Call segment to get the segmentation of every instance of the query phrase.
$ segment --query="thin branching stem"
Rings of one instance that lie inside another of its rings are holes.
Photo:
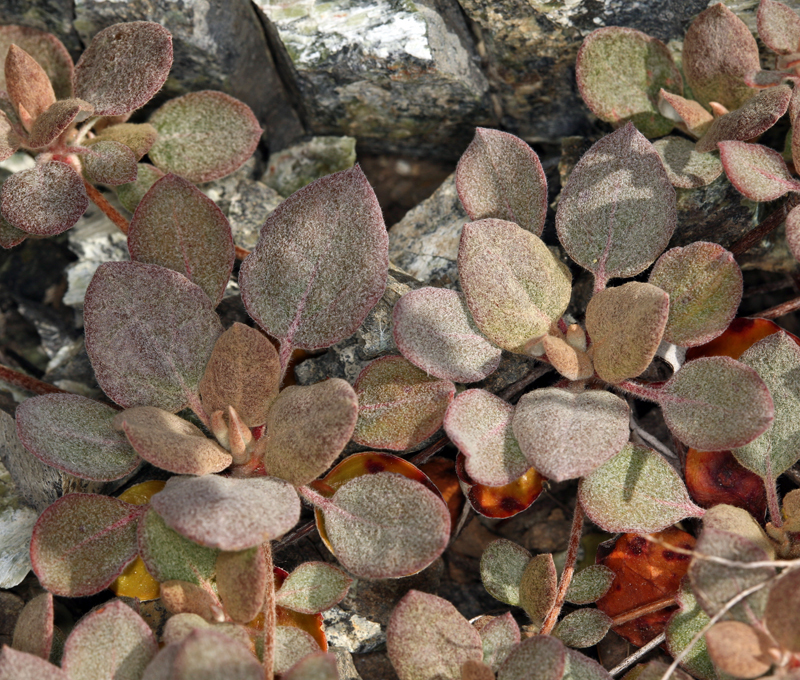
[[[68,392],[48,383],[44,382],[20,372],[0,364],[0,381],[4,382],[14,387],[21,388],[39,395],[58,393],[65,394],[70,394]]]
[[[531,384],[546,374],[553,370],[552,364],[542,363],[535,367],[524,377],[518,381],[510,385],[500,392],[498,396],[504,400],[509,401]]]
[[[770,308],[759,313],[753,316],[769,319],[775,319],[800,309],[800,296],[793,299]]]
[[[275,643],[277,619],[276,614],[276,601],[274,575],[273,554],[271,542],[267,541],[264,545],[264,549],[267,577],[266,581],[264,610],[263,647],[263,663],[265,680],[273,680],[274,674]]]
[[[127,235],[129,230],[130,225],[127,219],[105,198],[101,192],[88,181],[84,179],[84,186],[89,197],[120,230]]]
[[[706,554],[693,549],[687,549],[676,546],[653,535],[644,535],[643,537],[648,541],[659,545],[673,552],[690,556],[699,560],[711,562],[730,567],[742,569],[761,569],[766,567],[781,568],[800,568],[800,560],[767,560],[743,562]]]
[[[408,460],[414,465],[418,466],[425,463],[448,444],[450,443],[450,439],[446,436],[444,436],[418,453]]]
[[[623,613],[612,618],[614,628],[649,614],[660,611],[665,608],[673,606],[677,604],[677,599],[673,596],[668,596],[651,603],[641,606]]]
[[[621,673],[651,651],[663,643],[666,639],[666,633],[662,632],[661,634],[637,650],[608,672],[613,677]]]

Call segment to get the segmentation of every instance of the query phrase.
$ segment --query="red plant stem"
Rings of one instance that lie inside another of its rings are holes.
[[[777,491],[777,480],[771,476],[763,479],[765,487],[770,517],[773,525],[777,528],[783,527],[783,521]]]
[[[763,220],[752,230],[746,234],[731,246],[729,249],[732,254],[737,257],[743,254],[761,241],[761,240],[784,222],[789,212],[800,204],[800,195],[795,193],[791,193],[782,205],[771,213],[768,217]]]
[[[661,403],[668,400],[671,395],[666,394],[661,390],[627,380],[624,380],[614,386],[621,390],[638,398],[657,403]]]
[[[278,541],[275,546],[274,551],[276,553],[291,544],[313,532],[316,527],[316,523],[315,520],[310,520],[305,524],[295,529]]]
[[[561,576],[555,602],[548,614],[539,635],[548,635],[554,628],[563,605],[567,591],[574,573],[583,528],[584,514],[580,501],[576,498],[576,503],[564,569]]]
[[[677,599],[673,596],[668,596],[651,603],[644,605],[623,613],[617,616],[612,619],[614,627],[627,623],[645,615],[659,611],[677,604]]]
[[[800,309],[800,297],[798,297],[773,307],[753,316],[768,319],[774,319],[797,310]]]
[[[263,639],[263,663],[265,680],[273,680],[274,674],[275,643],[276,631],[276,604],[274,570],[271,542],[267,541],[264,545],[267,579],[265,593]]]
[[[39,395],[58,393],[65,394],[70,394],[68,392],[48,383],[39,380],[3,365],[0,365],[0,381],[10,384],[10,385],[24,389]]]
[[[107,200],[98,189],[97,189],[90,183],[84,179],[84,186],[89,197],[109,218],[123,233],[127,235],[129,230],[129,221],[118,212]]]

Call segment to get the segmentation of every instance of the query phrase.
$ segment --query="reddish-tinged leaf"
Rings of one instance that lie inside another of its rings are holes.
[[[738,678],[753,679],[764,675],[769,671],[773,661],[765,654],[766,650],[763,641],[766,636],[755,628],[739,621],[723,621],[713,625],[705,635],[705,640],[708,647],[708,652],[718,669],[727,674]]]
[[[23,49],[35,59],[44,70],[53,87],[57,99],[67,99],[72,96],[72,86],[73,64],[71,57],[62,43],[53,35],[47,32],[25,26],[14,25],[0,26],[0,60],[5,61],[10,45],[14,44]],[[7,91],[8,87],[3,70],[0,68],[0,90]]]
[[[231,623],[211,623],[196,614],[188,613],[171,615],[166,621],[160,641],[166,645],[182,642],[193,631],[197,629],[207,630],[211,629],[224,634],[252,648],[253,642],[245,627]]]
[[[513,222],[538,236],[542,234],[547,207],[547,187],[545,174],[537,155],[522,139],[505,132],[477,127],[473,140],[460,159],[456,171],[456,186],[459,198],[472,221],[487,218],[495,218]]]
[[[272,574],[267,575],[265,554],[263,544],[243,551],[231,552],[219,552],[216,562],[216,581],[219,595],[225,607],[226,613],[236,622],[244,624],[254,619],[263,608],[267,578],[272,578]]]
[[[0,216],[0,248],[9,249],[23,242],[28,237],[28,233],[11,226],[7,221]]]
[[[794,570],[786,573],[770,588],[766,611],[766,624],[771,633],[783,649],[796,653],[800,652],[800,572]]]
[[[785,221],[786,239],[787,244],[792,254],[796,260],[800,261],[800,211],[799,207],[795,207],[788,214]]]
[[[124,208],[130,212],[133,213],[143,197],[156,181],[164,177],[164,173],[155,167],[145,163],[138,163],[137,178],[134,182],[114,187],[116,194]]]
[[[568,304],[571,291],[571,276],[568,269],[556,258],[538,237],[513,223],[495,219],[486,219],[464,225],[459,247],[458,266],[460,281],[470,311],[477,326],[490,341],[501,348],[518,353],[525,353],[531,340],[538,341],[563,314]]]
[[[509,611],[503,615],[495,617],[479,629],[483,650],[483,660],[495,673],[505,660],[513,647],[520,642],[521,636],[519,626]]]
[[[395,305],[393,313],[393,333],[396,344],[405,358],[428,374],[441,379],[462,383],[476,382],[485,378],[496,370],[503,352],[483,337],[470,314],[463,293],[439,288],[426,287],[406,293]]]
[[[524,640],[512,650],[507,658],[498,671],[497,680],[526,680],[531,678],[532,669],[535,669],[536,680],[560,680],[564,675],[566,660],[566,649],[560,641],[550,636],[534,636]]]
[[[567,602],[581,605],[595,602],[608,593],[616,577],[615,573],[609,568],[600,564],[593,564],[576,573],[573,577],[568,588],[565,598]]]
[[[748,74],[744,78],[745,84],[753,88],[766,88],[778,86],[782,84],[786,81],[796,82],[797,75],[792,71],[759,70]]]
[[[661,158],[670,181],[672,185],[679,188],[690,189],[700,188],[709,184],[722,174],[723,170],[722,161],[715,155],[696,152],[695,144],[683,137],[669,136],[655,142],[654,146]]]
[[[88,206],[88,199],[82,180],[74,169],[65,163],[58,161],[49,161],[10,176],[3,184],[0,194],[0,209],[4,218],[13,226],[31,234],[42,236],[56,235],[72,227],[83,214]]]
[[[0,111],[0,160],[5,160],[11,156],[20,146],[21,140],[9,118],[4,112]]]
[[[199,680],[203,679],[248,680],[264,680],[264,670],[258,660],[246,645],[216,630],[194,630],[181,643],[170,645],[162,650],[148,668],[141,680]]]
[[[523,454],[511,429],[514,407],[500,398],[484,390],[472,389],[460,393],[447,410],[444,421],[445,431],[464,456],[466,472],[477,483],[489,486],[502,486],[510,483],[522,476],[532,465]]]
[[[300,613],[311,614],[316,614],[332,607],[340,602],[346,596],[352,581],[342,570],[327,563],[321,562],[305,562],[298,567],[287,577],[276,594],[276,604]]]
[[[460,668],[467,660],[482,660],[483,655],[481,638],[477,632],[450,602],[430,594],[412,590],[403,597],[394,610],[387,627],[387,652],[400,680],[415,680],[440,678],[444,680],[459,680],[461,676]]]
[[[529,392],[519,400],[513,418],[513,432],[526,459],[528,466],[532,466],[545,476],[559,482],[584,476],[604,463],[618,453],[628,440],[630,432],[629,421],[630,412],[626,402],[610,392],[595,390],[577,393],[558,388],[545,388]]]
[[[0,650],[0,680],[70,680],[69,676],[62,670],[37,656],[23,652],[17,651],[5,645]]]
[[[611,532],[625,532],[648,533],[659,531],[687,517],[701,517],[704,511],[692,502],[678,473],[655,451],[633,444],[628,444],[615,457],[582,479],[579,488],[579,499],[588,517],[604,530]]]
[[[89,181],[113,186],[129,183],[136,180],[138,168],[135,152],[127,146],[119,142],[110,140],[102,140],[88,148],[86,152],[81,154],[82,163],[84,174]]]
[[[26,604],[21,613],[14,628],[12,645],[14,649],[49,660],[52,646],[54,629],[53,622],[53,598],[52,593],[46,592],[35,597]]]
[[[339,680],[336,657],[331,653],[317,652],[304,657],[282,675],[282,680]]]
[[[327,347],[352,334],[384,293],[388,274],[388,239],[379,204],[367,179],[359,167],[322,178],[297,191],[271,214],[262,228],[259,244],[242,265],[239,279],[244,304],[251,316],[271,335],[279,339],[283,346],[310,349]]]
[[[57,100],[49,78],[44,70],[31,55],[15,44],[10,44],[5,60],[5,83],[7,92],[16,109],[23,108],[33,122]]]
[[[704,345],[688,349],[686,359],[690,360],[706,356],[728,356],[734,359],[738,359],[744,351],[763,338],[783,330],[775,322],[765,319],[738,318],[733,320],[726,331],[717,338]],[[800,347],[800,339],[788,332],[787,335]]]
[[[444,415],[455,394],[455,385],[451,382],[430,377],[401,356],[380,357],[372,362],[361,372],[354,386],[359,405],[358,418],[352,440],[361,445],[382,449],[402,451],[416,446],[435,433],[442,425]]]
[[[207,475],[202,477],[171,477],[163,491],[152,497],[152,506],[170,528],[201,545],[229,551],[243,550],[261,543],[278,538],[295,525],[299,518],[300,502],[294,489],[287,483],[281,480],[263,477],[246,479],[221,477],[217,475]]]
[[[328,647],[327,641],[323,627],[323,618],[321,614],[311,615],[301,613],[276,605],[277,626],[280,628],[285,627],[292,627],[297,628],[307,633],[322,651],[327,651]],[[273,567],[276,592],[278,593],[288,575],[286,571],[278,567]],[[263,616],[259,616],[255,621],[255,629],[263,630]]]
[[[537,629],[541,627],[548,613],[555,603],[558,589],[558,579],[552,554],[540,554],[533,557],[526,566],[519,583],[519,591],[520,605],[526,612]]]
[[[166,172],[178,174],[193,182],[206,182],[221,178],[234,172],[253,154],[261,137],[262,130],[253,112],[246,104],[224,93],[215,91],[202,91],[192,93],[170,100],[155,112],[149,122],[158,131],[158,137],[149,154],[153,164]]]
[[[562,192],[556,218],[556,226],[560,242],[572,259],[596,276],[596,287],[615,277],[631,277],[645,270],[666,247],[675,228],[677,216],[674,191],[657,151],[632,125],[628,124],[597,142],[577,164]]]
[[[761,91],[741,105],[741,107],[715,119],[709,127],[705,134],[697,143],[696,148],[697,152],[707,152],[715,150],[722,141],[744,141],[756,137],[773,126],[788,108],[792,93],[792,89],[785,85]],[[723,156],[723,165],[728,166]]]
[[[208,622],[220,622],[224,620],[223,608],[217,595],[207,587],[198,586],[192,583],[176,580],[163,582],[160,587],[160,598],[167,611],[173,614],[193,614],[201,617]]]
[[[712,102],[718,102],[730,110],[738,108],[755,93],[743,83],[743,77],[748,73],[760,68],[758,47],[748,27],[729,9],[722,3],[710,7],[701,13],[690,26],[684,38],[683,55],[683,70],[695,99],[705,106]]]
[[[506,539],[497,539],[488,545],[481,556],[480,568],[483,585],[489,594],[500,601],[513,606],[520,606],[520,583],[527,567],[532,557],[530,552],[518,545]]]
[[[696,242],[684,248],[673,248],[660,257],[650,274],[649,282],[669,294],[669,315],[663,339],[679,346],[695,346],[708,342],[722,333],[732,321],[741,300],[743,283],[741,271],[732,254],[716,243]]]
[[[280,366],[277,352],[271,342],[258,330],[236,322],[218,338],[199,386],[203,406],[208,414],[221,410],[226,411],[228,406],[233,406],[242,421],[250,428],[266,423],[269,408],[278,394],[280,378]]]
[[[467,498],[475,511],[484,516],[501,519],[513,516],[527,509],[539,496],[543,488],[544,479],[534,468],[530,468],[525,474],[508,484],[497,487],[493,487],[472,483],[471,480],[465,482],[468,486]],[[460,463],[463,467],[463,456],[458,456],[457,461],[457,471]]]
[[[613,26],[594,30],[584,41],[579,51],[576,66],[576,78],[580,94],[589,108],[602,120],[616,124],[630,121],[647,137],[659,137],[669,133],[675,123],[661,114],[656,106],[659,90],[664,88],[672,92],[682,93],[683,85],[680,71],[675,64],[667,47],[660,41],[634,29]]]
[[[81,619],[66,640],[61,665],[72,680],[123,680],[141,678],[147,666],[158,650],[156,639],[148,624],[130,607],[118,599],[100,607]]]
[[[800,183],[791,176],[783,159],[779,153],[764,146],[736,141],[719,142],[720,157],[727,176],[736,189],[748,199],[759,202],[775,200],[790,191],[800,191]]]
[[[659,93],[659,108],[663,115],[673,120],[684,122],[689,133],[698,138],[705,133],[714,118],[702,105],[695,101],[661,89]],[[685,139],[676,137],[673,139]]]
[[[613,618],[649,604],[676,596],[689,565],[689,556],[676,552],[665,546],[673,546],[685,550],[694,549],[695,540],[692,536],[675,528],[670,528],[653,536],[661,543],[648,542],[644,537],[634,534],[626,534],[617,539],[612,551],[597,561],[615,573],[616,577],[610,591],[597,602],[598,609]],[[615,627],[614,631],[638,646],[642,646],[662,632],[675,607],[669,607]]]
[[[27,143],[31,148],[40,148],[48,146],[53,142],[74,122],[79,122],[89,117],[93,110],[91,105],[79,99],[72,98],[55,102],[34,121]]]
[[[358,399],[352,387],[343,379],[334,378],[309,386],[291,386],[281,391],[269,411],[264,442],[264,465],[268,474],[288,481],[295,486],[307,484],[321,475],[336,459],[350,439],[355,427],[358,416]]]
[[[757,25],[759,36],[770,49],[779,54],[789,54],[798,52],[800,48],[800,16],[788,6],[775,0],[761,0],[757,14]]]
[[[136,527],[144,509],[106,496],[87,494],[68,494],[51,505],[42,513],[34,527],[31,543],[31,558],[33,569],[42,585],[53,594],[68,597],[79,597],[94,594],[108,586],[137,555]]]
[[[215,203],[188,181],[176,175],[169,174],[156,182],[141,199],[132,218],[128,238],[128,246],[133,260],[166,267],[182,274],[201,287],[216,306],[221,300],[234,263],[234,248],[231,230],[227,219]]]
[[[151,124],[140,124],[122,123],[104,128],[98,136],[84,143],[88,148],[101,141],[115,141],[123,144],[128,147],[134,152],[137,162],[149,151],[159,134]]]
[[[108,396],[125,408],[144,404],[176,412],[191,402],[199,407],[198,386],[218,335],[223,331],[210,300],[200,288],[178,273],[154,265],[132,262],[111,262],[100,265],[87,290],[84,309],[86,332],[86,348],[99,383]]]
[[[689,448],[686,457],[684,473],[687,488],[691,496],[701,507],[708,508],[721,504],[726,504],[745,509],[761,522],[765,517],[767,505],[766,494],[763,480],[758,476],[741,465],[730,451],[708,452]]]
[[[96,115],[113,116],[124,114],[137,109],[149,101],[165,82],[172,64],[173,55],[171,34],[167,29],[153,22],[136,21],[115,24],[97,33],[76,64],[74,78],[76,96],[94,105]]]
[[[770,391],[754,369],[727,357],[707,357],[688,362],[663,386],[659,400],[666,423],[672,432],[688,446],[702,450],[728,450],[752,441],[769,428],[773,421],[774,408]]]

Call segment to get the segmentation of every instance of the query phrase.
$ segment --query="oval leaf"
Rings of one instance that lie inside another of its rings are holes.
[[[239,278],[244,304],[251,316],[271,335],[279,339],[283,345],[306,349],[327,347],[352,334],[384,293],[388,275],[388,239],[379,204],[367,179],[359,167],[322,178],[299,190],[277,208],[266,221],[255,249],[242,265]]]
[[[217,575],[216,580],[219,596],[225,607],[226,614],[237,623],[248,623],[256,617],[264,606],[267,579],[272,578],[272,574],[268,574],[264,546],[260,545],[243,551],[231,552],[220,552],[217,557],[216,566]]]
[[[460,201],[473,221],[488,218],[495,218],[516,223],[524,229],[540,236],[543,231],[547,206],[547,185],[544,171],[537,155],[523,140],[509,133],[477,127],[473,140],[460,159],[456,171],[456,187]]]
[[[167,611],[173,614],[194,614],[209,622],[221,622],[224,618],[222,605],[216,594],[209,588],[182,581],[168,581],[160,585],[160,599]]]
[[[101,140],[89,147],[87,152],[81,154],[83,169],[85,175],[90,182],[112,185],[119,185],[129,183],[136,180],[138,169],[136,156],[133,150],[122,143],[110,140]]]
[[[0,680],[70,680],[69,676],[62,670],[37,656],[23,652],[17,651],[4,644],[0,652]]]
[[[525,353],[529,341],[540,339],[563,314],[568,304],[571,292],[571,274],[553,255],[541,239],[513,223],[495,219],[486,219],[464,225],[459,245],[458,266],[460,281],[470,311],[477,326],[488,339],[499,347],[518,353]]]
[[[555,603],[558,589],[558,579],[552,554],[540,554],[533,557],[526,566],[519,583],[520,604],[531,619],[532,624],[538,629],[542,626],[546,616]]]
[[[398,348],[408,360],[427,374],[445,380],[462,383],[476,382],[485,378],[496,370],[500,362],[502,352],[483,337],[471,317],[463,293],[445,289],[426,287],[407,293],[396,303],[393,313],[393,335]]]
[[[495,673],[505,660],[513,647],[519,643],[521,638],[520,628],[509,611],[503,615],[493,618],[486,625],[482,626],[479,630],[483,648],[483,660]]]
[[[134,182],[113,187],[114,190],[123,207],[130,212],[133,213],[143,197],[156,181],[165,176],[163,172],[151,165],[144,163],[138,163],[137,178]]]
[[[694,189],[707,186],[721,175],[723,171],[723,164],[716,155],[696,152],[694,143],[682,137],[670,136],[658,140],[654,143],[654,147],[661,158],[670,181],[674,187],[686,189]]]
[[[181,643],[168,646],[162,650],[148,669],[144,679],[149,680],[196,680],[200,678],[224,678],[228,680],[264,680],[264,669],[247,645],[216,630],[193,630]],[[276,635],[279,641],[281,636]]]
[[[20,614],[14,627],[12,644],[13,648],[19,651],[35,655],[47,661],[50,657],[54,634],[54,620],[53,597],[51,593],[45,592],[31,599],[25,606]]]
[[[545,476],[559,482],[584,476],[607,461],[620,451],[629,438],[629,409],[625,401],[609,392],[595,390],[578,393],[558,388],[545,388],[530,392],[521,398],[514,412],[512,428],[527,463]]]
[[[800,183],[792,177],[782,157],[778,152],[760,145],[736,141],[724,141],[719,143],[720,156],[727,176],[735,188],[747,198],[751,200],[761,202],[774,200],[791,191],[800,191]]]
[[[339,674],[337,668],[337,657],[331,653],[318,652],[304,657],[283,674],[282,680],[339,680]]]
[[[275,631],[275,644],[274,673],[283,674],[308,655],[318,653],[321,648],[310,634],[299,628],[278,625]],[[259,678],[263,677],[263,673]]]
[[[687,650],[686,649],[698,633],[708,631],[709,617],[699,606],[689,586],[686,583],[679,593],[677,598],[680,608],[671,618],[666,628],[666,646],[670,654],[675,657],[679,654],[683,654],[682,667],[695,677],[704,680],[716,680],[718,676],[709,656],[705,639],[702,637]]]
[[[158,138],[148,153],[154,165],[164,171],[177,174],[195,183],[208,182],[229,175],[240,167],[254,152],[261,137],[262,130],[252,110],[244,103],[224,93],[215,91],[200,91],[172,99],[155,112],[148,122],[158,131]]]
[[[550,636],[534,636],[524,640],[514,648],[500,668],[496,680],[528,680],[531,676],[531,672],[534,668],[537,680],[560,680],[564,674],[566,659],[566,649],[560,641]]]
[[[11,44],[18,45],[33,57],[45,71],[58,99],[66,99],[72,96],[73,61],[69,53],[62,43],[52,34],[27,26],[7,25],[0,27],[0,61],[4,62]],[[0,90],[8,91],[8,87],[3,69],[0,69]]]
[[[633,444],[628,444],[614,458],[581,480],[579,488],[579,499],[588,517],[605,531],[620,532],[651,533],[659,531],[687,517],[701,517],[704,511],[692,502],[679,475],[660,455],[649,449]]]
[[[779,54],[789,54],[798,52],[800,48],[800,16],[788,6],[775,0],[761,0],[757,14],[757,26],[759,36],[770,49]]]
[[[708,648],[708,653],[715,665],[720,671],[738,678],[755,678],[763,676],[771,669],[771,658],[768,662],[763,649],[764,633],[744,623],[737,621],[725,621],[714,624],[705,634],[705,642]]]
[[[783,648],[793,653],[800,652],[800,572],[795,570],[785,573],[770,589],[766,610],[766,624],[771,633]]]
[[[22,117],[24,112],[28,115],[30,120],[35,120],[56,101],[54,90],[46,73],[33,57],[20,47],[12,43],[8,48],[4,63],[5,81],[8,96]]]
[[[136,21],[115,24],[98,32],[75,66],[74,82],[76,96],[94,105],[96,116],[116,116],[130,112],[144,105],[160,89],[167,79],[173,61],[172,37],[167,29],[153,22]]]
[[[174,412],[184,408],[189,402],[200,406],[197,394],[199,382],[222,327],[209,299],[200,288],[178,273],[153,265],[131,262],[108,262],[98,268],[86,292],[84,315],[86,330],[86,348],[99,383],[108,396],[125,408],[141,405],[153,406]]]
[[[581,605],[596,602],[608,592],[615,578],[615,573],[605,565],[595,564],[578,571],[571,580],[565,598],[570,603]]]
[[[596,276],[596,288],[614,277],[631,277],[645,270],[666,247],[675,228],[677,218],[675,193],[657,151],[632,125],[628,124],[597,142],[578,162],[562,192],[556,216],[556,226],[560,242],[572,259]]]
[[[83,479],[98,481],[110,481],[118,479],[133,471],[139,463],[139,458],[121,433],[116,431],[112,422],[118,411],[106,405],[77,395],[59,394],[49,394],[26,400],[17,408],[16,415],[17,433],[26,449],[45,463]]]
[[[51,505],[41,514],[34,527],[31,543],[31,558],[33,569],[43,586],[53,594],[68,597],[80,597],[96,593],[109,585],[137,555],[136,525],[144,509],[110,497],[90,494],[68,494]]]
[[[322,562],[305,562],[295,569],[282,584],[276,595],[276,604],[306,614],[316,614],[332,607],[340,602],[346,596],[352,581],[343,571],[329,564]]]
[[[688,99],[662,89],[659,94],[659,109],[664,115],[673,120],[682,120],[690,134],[696,137],[702,136],[715,118],[702,105],[692,99]],[[682,137],[670,137],[666,139],[685,141],[684,147],[694,149],[694,143]],[[658,141],[654,144],[658,149]]]
[[[480,566],[482,582],[487,591],[496,599],[512,606],[520,606],[520,583],[525,570],[531,559],[531,553],[520,546],[506,539],[498,539],[489,544],[482,554]]]
[[[69,99],[55,102],[35,120],[32,126],[27,144],[34,149],[45,147],[52,143],[75,121],[87,118],[93,111],[91,105],[79,99]]]
[[[400,680],[417,680],[421,678],[437,678],[457,680],[461,678],[461,667],[467,660],[482,660],[483,655],[481,638],[477,632],[450,602],[436,596],[414,590],[410,590],[395,607],[387,627],[387,653]]]
[[[683,442],[693,448],[710,451],[728,450],[751,442],[772,425],[774,411],[772,398],[768,389],[755,370],[733,359],[719,356],[703,358],[688,362],[662,388],[663,399],[659,398],[665,420],[671,431]]]
[[[553,635],[569,647],[576,648],[584,648],[593,646],[600,642],[613,624],[613,619],[598,609],[585,608],[572,612],[563,618],[554,629]]]
[[[91,147],[102,141],[113,141],[118,142],[130,148],[134,152],[137,162],[149,151],[159,134],[152,125],[146,123],[142,124],[122,123],[104,128],[95,138],[84,141],[85,146]]]

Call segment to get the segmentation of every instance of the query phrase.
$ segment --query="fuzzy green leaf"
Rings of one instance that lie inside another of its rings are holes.
[[[253,154],[261,137],[262,130],[251,109],[244,103],[224,93],[215,91],[193,92],[170,100],[155,112],[149,122],[158,131],[158,138],[150,150],[149,155],[154,165],[166,172],[177,174],[193,182],[208,182],[228,175],[235,171]]]
[[[562,193],[556,217],[556,228],[562,245],[573,260],[594,274],[598,283],[605,284],[610,278],[634,276],[648,267],[666,247],[675,228],[677,218],[675,193],[657,151],[632,125],[628,124],[597,142],[576,165]]]
[[[137,555],[136,528],[144,509],[107,496],[88,494],[67,494],[51,505],[41,514],[34,527],[31,543],[31,560],[34,570],[42,586],[57,596],[80,597],[96,593],[109,585]]]
[[[255,618],[263,608],[267,581],[273,575],[267,573],[265,553],[263,544],[243,551],[218,553],[216,564],[216,580],[218,592],[228,616],[238,623],[246,624]]]
[[[571,275],[537,236],[510,222],[494,219],[486,219],[464,225],[459,247],[458,266],[460,281],[470,311],[477,326],[490,341],[501,348],[518,353],[525,353],[530,340],[539,340],[563,314],[568,304],[571,291]]]
[[[681,95],[683,88],[682,77],[667,48],[662,42],[635,29],[612,26],[594,30],[584,41],[579,51],[576,66],[576,79],[582,99],[600,119],[615,124],[630,121],[647,137],[658,137],[669,134],[675,123],[661,114],[656,106],[659,90],[663,88]]]
[[[660,155],[670,181],[674,187],[686,189],[694,189],[707,186],[721,175],[723,171],[723,164],[716,155],[696,152],[694,143],[682,137],[668,136],[655,142],[654,147]]]
[[[465,456],[465,467],[468,474],[475,482],[488,486],[502,486],[510,483],[524,474],[532,466],[522,452],[512,431],[512,419],[514,415],[514,407],[502,399],[484,390],[470,389],[459,394],[447,410],[444,420],[444,428],[451,440]]]
[[[216,340],[222,328],[211,302],[202,290],[183,276],[168,269],[148,264],[132,262],[111,262],[100,265],[87,290],[84,307],[86,334],[86,348],[99,383],[107,395],[123,407],[143,405],[153,406],[174,412],[184,408],[189,402],[198,403],[198,386]]]
[[[786,573],[771,587],[766,608],[766,625],[770,632],[780,645],[784,649],[794,653],[800,652],[800,571],[794,570]]]
[[[57,99],[69,99],[72,95],[73,62],[69,53],[62,43],[50,33],[26,26],[12,25],[0,26],[0,62],[4,63],[11,44],[15,44],[23,49],[34,58],[44,70],[53,87]],[[0,69],[0,89],[7,92],[8,88],[3,69]]]
[[[607,461],[620,451],[629,438],[629,409],[626,402],[610,392],[600,391],[573,392],[558,388],[545,388],[530,392],[521,398],[514,412],[512,427],[514,435],[529,465],[545,476],[559,482],[584,476]]]
[[[792,177],[783,159],[779,153],[764,146],[737,141],[725,141],[719,143],[720,157],[727,176],[735,188],[747,198],[754,201],[761,202],[774,200],[791,191],[800,191],[800,182]]]
[[[276,604],[283,607],[306,614],[316,614],[332,607],[340,602],[346,596],[352,581],[342,570],[327,563],[321,562],[305,562],[296,568],[282,584],[276,595]]]
[[[656,263],[649,277],[649,282],[669,294],[669,315],[663,339],[679,346],[690,347],[706,343],[722,333],[734,318],[742,297],[743,283],[741,271],[732,254],[716,243],[696,242],[684,248],[673,248],[662,255]]]
[[[106,405],[78,395],[50,394],[26,400],[16,410],[17,433],[26,449],[45,463],[81,478],[97,481],[109,481],[118,479],[133,471],[139,463],[139,458],[122,434],[116,431],[112,422],[118,411]]]
[[[572,612],[563,618],[554,629],[553,635],[569,647],[576,648],[584,648],[593,646],[600,642],[613,624],[613,620],[605,613],[597,609],[585,608]]]
[[[94,105],[96,116],[115,116],[128,113],[147,103],[166,81],[173,61],[172,38],[167,29],[153,22],[136,21],[112,25],[98,32],[75,66],[74,82],[76,96]]]
[[[216,306],[220,302],[232,270],[235,257],[231,229],[227,219],[215,203],[187,180],[169,173],[156,182],[141,199],[132,218],[128,235],[128,245],[132,260],[162,266],[179,272],[201,287]]]
[[[282,680],[339,680],[336,656],[331,653],[319,652],[305,656],[283,674]]]
[[[299,518],[300,502],[295,491],[288,483],[274,478],[262,477],[246,479],[208,475],[201,477],[171,477],[164,490],[154,495],[151,501],[152,506],[170,528],[203,546],[230,551],[243,550],[281,536],[295,525]]]
[[[51,593],[45,592],[31,599],[25,606],[20,614],[13,631],[12,647],[16,650],[37,656],[45,660],[49,659],[53,642],[54,630],[54,620],[53,597]]]
[[[96,137],[85,142],[85,146],[90,147],[102,141],[116,141],[130,148],[134,152],[137,162],[150,150],[159,134],[152,125],[146,123],[142,124],[122,123],[104,128]]]
[[[275,631],[276,643],[274,669],[275,674],[283,674],[308,655],[318,653],[320,649],[318,644],[310,634],[303,630],[290,626],[278,626]]]
[[[46,147],[56,140],[73,122],[78,122],[88,117],[93,111],[93,107],[82,100],[74,98],[55,102],[35,120],[31,129],[27,144],[34,149]]]
[[[11,225],[28,233],[40,236],[49,236],[61,233],[72,227],[83,214],[88,206],[88,199],[82,180],[72,167],[59,161],[50,161],[38,164],[34,167],[11,175],[3,184],[0,193],[0,210],[3,216]]]
[[[144,163],[138,163],[137,178],[134,182],[113,187],[116,194],[124,208],[130,212],[133,213],[143,197],[156,181],[165,176],[163,172],[151,165]]]
[[[513,606],[520,606],[520,598],[519,585],[526,568],[531,559],[531,553],[518,545],[505,539],[498,539],[487,546],[482,555],[480,564],[481,578],[484,586],[489,594],[500,601]]]
[[[757,14],[757,26],[759,36],[770,49],[779,54],[789,54],[798,52],[800,48],[800,16],[792,9],[786,5],[775,0],[761,0]]]
[[[426,287],[406,293],[395,305],[393,313],[393,333],[395,341],[403,356],[426,373],[440,379],[463,383],[475,382],[485,378],[496,370],[500,362],[502,352],[483,337],[471,316],[463,293],[439,288]]]
[[[581,605],[596,602],[608,592],[616,576],[614,571],[603,565],[595,564],[578,571],[573,577],[568,588],[565,599],[571,603]]]
[[[242,265],[239,279],[244,304],[251,316],[271,335],[279,339],[284,346],[312,349],[327,347],[352,334],[384,293],[388,275],[388,239],[380,207],[368,181],[359,167],[355,167],[318,180],[295,193],[274,211],[263,226],[258,244]]]
[[[526,566],[519,583],[519,589],[520,605],[529,616],[533,625],[537,628],[541,628],[545,618],[555,603],[558,589],[558,579],[552,554],[540,554],[533,557]]]
[[[387,627],[387,647],[388,655],[400,680],[461,680],[461,666],[468,660],[481,660],[483,655],[481,639],[478,633],[449,601],[429,594],[411,589],[399,602],[393,612]]]
[[[519,643],[521,638],[520,628],[509,611],[501,616],[496,617],[479,629],[483,650],[483,660],[495,673],[505,660],[513,647]]]
[[[686,363],[662,388],[663,399],[659,401],[668,427],[683,442],[693,448],[704,451],[723,451],[752,442],[773,423],[773,400],[767,387],[756,371],[746,365],[728,357],[718,356],[697,359]]]
[[[614,680],[609,672],[595,660],[591,659],[585,655],[572,649],[565,649],[565,666],[563,675],[561,680]]]
[[[148,624],[130,607],[117,599],[93,611],[80,620],[66,640],[61,665],[72,680],[134,680],[142,677],[146,667],[158,650],[156,639]]]
[[[23,652],[17,651],[4,644],[0,652],[0,680],[70,680],[69,676],[62,670],[37,656]]]
[[[651,533],[659,531],[687,517],[700,517],[704,511],[693,503],[680,476],[660,455],[649,449],[633,444],[627,444],[619,454],[581,480],[579,488],[579,499],[590,520],[606,531],[614,532]]]
[[[121,142],[109,140],[101,140],[89,147],[87,151],[81,155],[84,174],[90,182],[111,185],[127,184],[136,180],[138,171],[137,158],[133,150]]]
[[[550,636],[534,636],[524,640],[512,650],[507,658],[498,671],[497,680],[528,680],[531,676],[532,669],[536,669],[536,680],[560,680],[564,674],[566,659],[566,649],[560,641]]]
[[[704,629],[709,622],[709,617],[700,607],[688,583],[684,584],[677,598],[680,609],[672,616],[665,630],[667,651],[674,657],[683,652],[697,633]],[[705,638],[701,637],[684,656],[681,666],[699,680],[716,680],[717,676],[707,649]]]
[[[456,186],[459,198],[472,221],[487,218],[495,218],[516,223],[524,229],[540,236],[543,230],[547,206],[547,187],[545,174],[537,155],[522,139],[505,132],[477,127],[473,140],[460,159],[456,171]]]

